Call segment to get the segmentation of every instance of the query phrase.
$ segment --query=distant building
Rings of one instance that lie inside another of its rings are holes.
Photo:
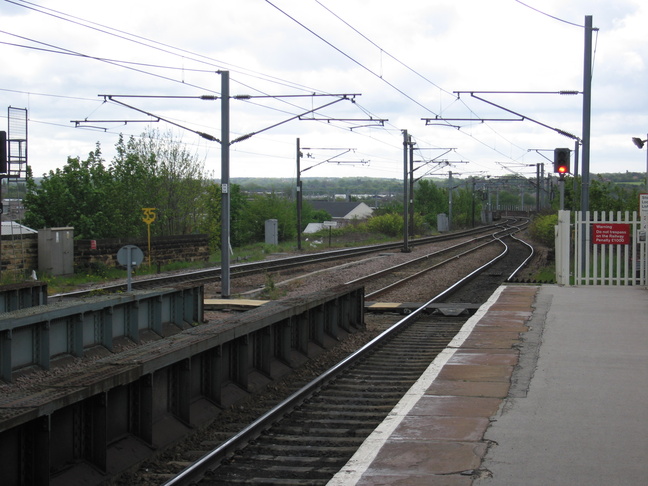
[[[340,202],[318,201],[309,201],[315,210],[323,210],[329,213],[334,221],[350,221],[356,219],[362,220],[371,217],[373,214],[373,209],[363,202]]]
[[[25,213],[25,208],[22,199],[3,199],[2,202],[3,207],[3,211],[0,219],[3,221],[20,220],[24,217]]]
[[[22,225],[14,221],[1,221],[1,236],[15,235],[36,234],[39,232],[37,231]]]

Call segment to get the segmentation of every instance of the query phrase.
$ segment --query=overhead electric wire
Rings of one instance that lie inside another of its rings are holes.
[[[169,54],[216,67],[220,69],[225,65],[233,66],[241,74],[251,76],[249,72],[254,73],[254,78],[294,88],[311,93],[317,90],[266,75],[210,58],[209,57],[151,39],[90,21],[26,1],[19,3],[9,0],[7,2],[65,21],[109,35]],[[246,84],[238,79],[230,77],[230,79],[255,92],[266,95],[301,111],[303,107],[287,101],[279,96],[273,96],[259,89]],[[127,61],[111,60],[99,57],[86,55],[79,53],[69,54],[76,55],[114,64],[114,65],[129,64],[145,66],[145,63],[136,63]],[[197,87],[206,91],[217,93],[216,91],[187,83],[182,81],[164,77],[157,74],[135,69],[137,71],[166,79],[185,85]],[[295,113],[247,100],[242,100],[247,103],[282,113],[294,115]],[[353,129],[353,126],[335,126],[341,129]],[[53,51],[57,53],[66,54],[66,49],[58,48],[62,51]],[[191,70],[183,68],[174,68],[180,70],[200,72],[199,70]],[[187,58],[186,54],[200,58],[198,59]],[[164,66],[151,65],[148,67],[165,68]],[[165,48],[153,46],[147,43],[152,43]],[[330,125],[332,122],[321,122]]]
[[[144,37],[90,21],[62,12],[35,4],[24,0],[20,3],[10,0],[6,0],[7,2],[68,22],[128,41],[129,41],[173,55],[181,56],[174,51],[182,52],[183,60],[186,54],[198,57],[202,59],[190,59],[197,62],[220,67],[224,65],[228,65],[240,70],[239,72],[249,76],[248,72],[255,72],[242,68],[198,54]],[[254,75],[259,79],[289,86],[296,87],[305,91],[311,91],[313,90],[294,83],[283,81],[279,83],[278,78],[257,73]],[[102,58],[75,53],[77,54],[70,54],[108,62]],[[258,92],[263,92],[261,91],[237,80],[242,85]],[[128,62],[114,60],[115,65],[127,64]],[[297,105],[283,101],[295,108],[302,108]],[[153,46],[147,43],[153,43],[164,48]],[[68,53],[64,50],[54,52],[63,53]],[[366,114],[368,111],[360,107]],[[270,108],[282,112],[284,111],[274,108]],[[170,81],[180,82],[171,78]],[[136,70],[146,74],[146,71]],[[349,128],[340,127],[336,126],[338,128],[345,129]],[[110,32],[103,29],[107,29],[115,32]],[[157,74],[149,73],[154,76]]]
[[[349,23],[320,2],[319,0],[313,0],[319,5],[363,38],[368,42],[392,59],[433,86],[446,93],[454,97],[452,93],[444,89],[429,79],[388,52]]]
[[[563,23],[581,28],[584,28],[584,25],[577,24],[560,18],[553,15],[547,13],[537,8],[531,6],[525,3],[520,0],[513,0],[516,2],[536,12]]]
[[[201,54],[135,34],[131,33],[52,9],[23,0],[19,3],[12,0],[5,0],[6,2],[83,27],[130,42],[154,49],[175,56],[212,66],[220,70],[232,70],[238,73],[266,81],[307,92],[313,92],[312,88],[295,83],[219,60]],[[154,44],[161,47],[157,47],[148,43]],[[187,57],[187,55],[195,57]]]
[[[188,59],[197,62],[220,67],[225,66],[231,66],[241,74],[248,76],[253,76],[258,79],[288,86],[307,91],[312,91],[309,88],[274,77],[266,75],[242,68],[179,48],[140,36],[92,22],[86,20],[26,1],[23,1],[19,3],[11,0],[5,0],[9,3],[36,11],[37,12],[47,15],[110,35],[115,36],[124,40],[137,43],[146,47],[159,50],[172,55],[186,57],[184,54],[177,54],[180,52],[196,57]],[[174,79],[130,67],[128,65],[138,65],[143,67],[175,69],[170,67],[151,65],[126,61],[121,61],[85,55],[68,50],[64,51],[54,51],[61,54],[76,55],[97,60],[150,75],[155,76],[175,82],[179,82],[185,85],[194,86]],[[301,26],[311,32],[323,41],[375,76],[381,78],[384,82],[409,99],[426,110],[434,114],[434,112],[391,83],[385,80],[379,75],[327,41],[320,36],[298,22]],[[318,4],[334,15],[366,40],[386,54],[429,83],[442,91],[447,92],[430,80],[394,57],[358,31],[316,0]],[[487,145],[487,144],[462,130],[462,133],[469,136],[485,146],[508,158],[508,156]],[[272,6],[289,17],[292,18],[270,2],[265,0]],[[241,83],[241,85],[246,86],[255,91],[261,91],[253,87]],[[285,111],[263,105],[258,105],[268,108],[283,112]],[[93,26],[98,26],[115,32],[109,32]],[[295,108],[302,108],[297,105],[287,103]],[[183,69],[187,71],[201,72],[199,70]],[[77,19],[87,24],[81,23],[70,19]],[[362,107],[358,106],[359,108],[367,113]],[[154,42],[157,46],[149,45]],[[215,62],[221,64],[211,64]],[[178,70],[184,68],[174,68]],[[336,128],[347,129],[343,127]],[[70,18],[62,17],[66,16]]]
[[[71,55],[95,60],[127,69],[176,83],[178,83],[207,91],[215,92],[214,91],[195,85],[157,74],[132,67],[123,65],[119,62],[110,60],[85,54],[65,48],[53,45],[45,42],[11,33],[6,31],[0,30],[0,33],[19,38],[27,41],[46,46],[50,48],[55,49],[54,53],[60,54]]]
[[[318,0],[313,0],[319,5],[365,40],[385,54],[424,80],[444,93],[452,95],[455,101],[459,101],[467,108],[469,112],[477,117],[477,114],[466,104],[464,100],[450,92],[442,88],[438,85],[385,50],[375,42],[323,4]],[[503,153],[462,130],[463,127],[458,127],[463,135],[467,135],[486,147],[507,158],[512,158]],[[494,134],[500,137],[508,143],[516,147],[521,150],[524,150],[509,140],[488,124],[484,123]],[[279,9],[270,2],[266,0],[270,4],[292,19],[292,18]],[[321,39],[321,37],[305,27],[309,31]],[[335,47],[323,39],[325,42],[335,48]],[[444,125],[453,126],[446,122]],[[383,80],[383,76],[378,76]],[[372,74],[376,75],[373,71]],[[300,23],[296,21],[300,26]],[[343,53],[347,58],[346,54]]]
[[[432,114],[437,115],[437,114],[423,104],[416,100],[399,88],[385,79],[377,73],[365,65],[330,42],[320,35],[274,4],[269,0],[264,1],[304,29],[322,41],[351,61],[360,67],[379,79],[414,103]]]

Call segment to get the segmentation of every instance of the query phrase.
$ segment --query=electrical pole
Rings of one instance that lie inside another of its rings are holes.
[[[403,195],[403,247],[402,252],[410,252],[408,241],[408,171],[408,156],[409,152],[408,148],[410,141],[407,130],[403,130],[403,164],[404,168]]]
[[[449,199],[448,223],[448,230],[451,231],[452,229],[453,205],[453,175],[452,171],[449,171],[448,187]]]
[[[409,151],[409,216],[409,235],[414,238],[414,147],[415,143],[411,142],[411,138],[410,136]]]
[[[300,146],[300,138],[297,138],[296,145],[296,160],[297,176],[296,193],[297,215],[297,246],[298,250],[302,249],[301,235],[302,213],[302,196],[300,174],[301,169],[300,168],[301,151]]]
[[[585,16],[585,39],[583,83],[583,106],[582,129],[582,178],[581,201],[581,210],[584,219],[586,213],[589,209],[590,162],[591,101],[592,63],[592,16]]]
[[[474,175],[472,178],[472,188],[471,192],[472,196],[471,201],[471,227],[474,228],[475,226],[475,209],[476,211],[475,197],[476,183]]]
[[[221,298],[225,299],[230,297],[230,184],[230,179],[229,168],[230,163],[229,103],[230,99],[229,94],[229,71],[220,71],[221,79]]]
[[[540,177],[540,165],[538,162],[536,165],[536,198],[535,196],[536,202],[536,213],[539,213],[540,207],[540,182],[541,184]]]

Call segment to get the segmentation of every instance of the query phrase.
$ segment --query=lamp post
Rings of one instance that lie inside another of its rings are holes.
[[[640,269],[640,277],[641,281],[645,282],[646,275],[648,274],[648,245],[645,241],[648,230],[648,214],[644,208],[645,206],[645,202],[646,194],[640,194],[640,213],[641,223],[639,240],[645,240],[640,243],[640,254],[643,259]],[[632,141],[639,149],[643,148],[645,143],[648,142],[648,134],[647,139],[643,140],[638,137],[632,137]],[[646,174],[646,193],[648,193],[648,149],[647,151]]]
[[[645,143],[648,142],[648,134],[646,140],[641,140],[641,138],[637,137],[632,137],[633,142],[639,149],[643,148]],[[646,174],[646,190],[648,193],[648,149],[647,151],[647,155]]]

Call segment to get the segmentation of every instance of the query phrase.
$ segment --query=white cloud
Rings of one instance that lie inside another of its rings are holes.
[[[557,1],[473,0],[414,0],[398,3],[381,0],[271,0],[240,0],[233,2],[118,0],[105,4],[76,0],[21,2],[0,1],[0,15],[5,20],[0,47],[4,67],[0,75],[0,93],[6,105],[29,108],[29,159],[36,175],[63,165],[67,156],[86,156],[99,140],[108,159],[120,133],[136,136],[144,130],[144,124],[101,124],[107,132],[75,129],[69,120],[145,118],[143,114],[104,102],[97,94],[149,94],[193,96],[221,90],[218,69],[230,70],[231,94],[361,93],[355,104],[344,100],[317,114],[337,118],[389,118],[385,127],[349,129],[345,122],[290,121],[232,146],[231,176],[294,176],[296,137],[306,146],[355,148],[356,160],[372,161],[365,165],[323,164],[308,172],[309,176],[371,176],[399,178],[402,174],[402,129],[407,129],[417,142],[426,157],[435,157],[447,146],[458,149],[447,158],[469,162],[449,168],[458,173],[486,172],[497,176],[545,160],[529,149],[572,145],[571,141],[533,122],[479,122],[477,118],[507,118],[513,115],[465,94],[458,100],[452,91],[467,90],[520,91],[582,89],[584,17],[591,14],[597,32],[592,103],[592,171],[644,170],[645,157],[629,140],[648,131],[646,72],[648,8],[639,0]],[[484,95],[485,98],[544,124],[580,135],[582,97],[528,94]],[[231,124],[232,138],[268,127],[331,100],[319,98],[232,100]],[[186,127],[220,136],[219,102],[138,98],[127,102]],[[186,130],[172,129],[219,173],[220,147]],[[50,49],[63,48],[89,56],[140,63],[118,66],[107,62],[18,47],[10,43]],[[464,127],[426,126],[421,119],[439,114],[445,118],[474,118],[474,122],[446,122]],[[41,6],[74,16],[71,23],[27,8]],[[323,5],[346,21],[353,29],[325,9]]]

